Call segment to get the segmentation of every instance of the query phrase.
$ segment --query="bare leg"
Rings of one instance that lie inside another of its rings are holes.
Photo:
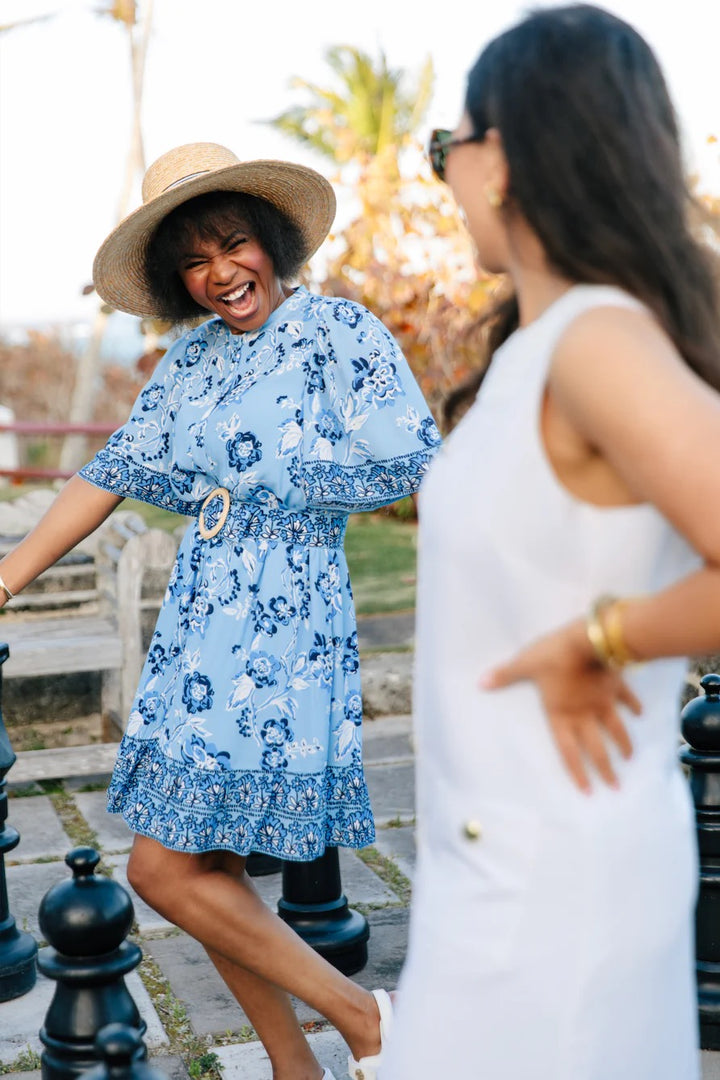
[[[288,994],[255,974],[226,959],[210,949],[205,950],[223,979],[244,1010],[267,1051],[273,1067],[274,1080],[316,1079],[322,1075],[322,1071],[299,1025]]]
[[[315,1062],[295,1018],[287,993],[293,994],[325,1016],[343,1036],[356,1059],[379,1052],[379,1013],[373,996],[338,971],[303,942],[301,938],[262,902],[244,869],[245,859],[228,852],[193,854],[171,851],[149,838],[136,835],[127,871],[130,884],[153,908],[201,942],[234,995],[250,1017],[273,1062],[275,1080],[301,1080],[298,1061]],[[292,1071],[286,1072],[288,1056],[301,1052],[299,1038],[305,1044],[301,1059],[293,1060]],[[315,1061],[316,1072],[307,1072],[309,1080],[321,1075]]]

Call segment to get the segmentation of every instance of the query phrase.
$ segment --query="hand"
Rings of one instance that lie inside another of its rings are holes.
[[[618,703],[625,704],[635,716],[642,712],[641,703],[617,672],[604,668],[594,657],[582,620],[577,620],[533,642],[508,661],[486,674],[479,683],[484,690],[498,689],[526,680],[533,681],[538,688],[552,733],[563,760],[577,786],[588,794],[591,788],[586,765],[590,763],[610,786],[619,787],[608,753],[607,742],[608,737],[616,744],[625,759],[632,755],[632,746],[627,730],[617,710]]]

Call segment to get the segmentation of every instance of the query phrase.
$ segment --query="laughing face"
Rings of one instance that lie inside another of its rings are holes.
[[[179,261],[178,272],[191,297],[204,308],[220,316],[234,334],[259,329],[289,294],[276,274],[272,261],[246,226],[235,227],[227,236],[215,240],[193,239]]]

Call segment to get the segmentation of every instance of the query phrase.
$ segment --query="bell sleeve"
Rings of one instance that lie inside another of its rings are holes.
[[[190,479],[174,474],[178,471],[173,462],[173,445],[176,417],[182,398],[182,374],[188,363],[189,342],[186,334],[170,347],[157,366],[153,375],[136,400],[129,419],[111,435],[106,445],[78,472],[81,477],[92,484],[119,496],[136,499],[180,513],[191,513],[196,500],[192,495]]]
[[[379,319],[363,307],[349,301],[334,299],[320,310],[316,335],[316,352],[309,367],[303,421],[303,446],[302,479],[308,507],[349,512],[372,510],[416,492],[431,461],[440,446],[441,437],[415,379],[396,341]]]

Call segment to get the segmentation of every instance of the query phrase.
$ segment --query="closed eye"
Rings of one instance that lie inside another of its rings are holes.
[[[180,266],[183,272],[187,272],[202,267],[215,257],[215,252],[211,252],[207,255],[203,255],[199,253],[187,252],[181,261]],[[222,251],[226,253],[233,251],[242,245],[248,242],[251,238],[245,231],[235,233],[220,242],[219,246]]]

